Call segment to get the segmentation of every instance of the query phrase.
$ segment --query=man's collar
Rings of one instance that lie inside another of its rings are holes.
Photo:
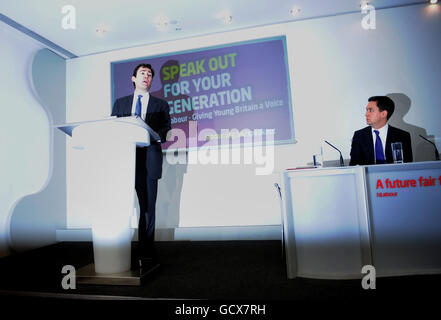
[[[148,96],[149,94],[149,92],[148,91],[144,91],[146,92],[136,89],[134,91],[134,95],[136,96],[140,95],[144,96]]]
[[[373,129],[375,128],[371,127],[373,133],[374,130],[378,130],[380,133],[387,132],[389,127],[389,125],[387,122],[384,126],[378,129]]]

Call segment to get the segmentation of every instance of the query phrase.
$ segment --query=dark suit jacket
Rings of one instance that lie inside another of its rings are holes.
[[[366,165],[375,164],[375,155],[371,125],[355,132],[352,140],[350,165]],[[403,130],[393,127],[389,125],[386,141],[386,148],[385,153],[386,159],[386,163],[393,163],[393,158],[392,154],[391,143],[398,142],[402,142],[403,150],[404,162],[412,162],[413,158],[412,155],[411,138],[409,133]]]
[[[167,133],[171,128],[170,113],[169,115],[170,109],[168,103],[163,100],[150,95],[145,122],[156,132],[158,133],[161,139],[161,142],[165,142]],[[152,179],[160,179],[162,175],[162,162],[163,160],[161,144],[156,142],[152,137],[151,139],[151,145],[145,148],[146,156],[146,165],[148,177]],[[122,97],[115,101],[111,115],[119,117],[131,116],[133,98],[133,94],[128,96]]]

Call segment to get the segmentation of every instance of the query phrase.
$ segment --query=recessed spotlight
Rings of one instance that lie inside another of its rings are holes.
[[[223,19],[225,24],[230,24],[232,22],[232,18],[233,18],[230,14],[229,16],[225,16]]]
[[[177,31],[181,31],[182,29],[182,27],[177,20],[173,20],[169,21],[169,23],[170,25],[174,25],[174,30]]]
[[[360,3],[360,8],[363,9],[364,9],[371,3],[367,0],[362,0]]]
[[[233,19],[231,12],[228,10],[222,10],[217,16],[218,20],[219,18],[223,23],[227,24],[231,24]]]
[[[163,15],[159,16],[158,16],[155,21],[156,26],[159,31],[163,31],[163,32],[167,31],[170,23],[169,20],[169,18]]]
[[[290,10],[290,14],[293,16],[298,16],[300,14],[301,10],[301,8],[297,6],[293,6]]]
[[[95,29],[95,31],[96,35],[100,36],[104,36],[104,34],[110,30],[110,26],[102,24],[98,25]]]

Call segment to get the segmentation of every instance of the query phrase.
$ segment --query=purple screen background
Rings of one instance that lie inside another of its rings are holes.
[[[189,147],[189,120],[197,120],[198,134],[202,129],[210,128],[220,134],[222,129],[236,129],[241,130],[247,128],[251,130],[260,129],[275,129],[274,143],[294,143],[294,130],[287,60],[285,46],[285,37],[272,38],[232,44],[192,51],[152,57],[146,57],[116,62],[111,63],[112,106],[116,99],[133,93],[134,89],[131,79],[134,68],[141,63],[150,63],[155,71],[155,76],[149,93],[170,103],[171,109],[172,128],[178,128],[184,131],[187,137],[186,146]],[[227,79],[225,87],[197,91],[193,81],[198,81],[198,78],[214,76],[215,80],[222,75]],[[204,94],[208,99],[207,108],[183,111],[175,106],[177,100],[187,100]],[[223,94],[224,104],[210,104],[210,95],[215,94],[219,103],[221,99],[219,92],[227,91],[231,93],[236,88],[236,94],[242,90],[252,94],[250,100],[248,94],[238,102],[228,103],[226,96],[228,93]],[[164,87],[174,85],[178,89],[178,82],[187,82],[188,92],[174,96],[169,91],[165,97]],[[257,105],[259,109],[232,113],[232,115],[220,116],[220,112],[230,109],[236,110],[236,106]],[[222,59],[224,69],[210,70],[209,65],[210,59]],[[167,73],[163,71],[172,69],[177,70],[183,70],[183,76],[175,75],[174,79],[167,79]],[[163,143],[163,150],[177,145],[172,142]],[[279,102],[271,108],[266,105],[274,100]],[[190,72],[189,67],[192,63],[195,67],[196,74]],[[207,141],[198,141],[198,146],[206,145]],[[205,114],[203,119],[197,119],[201,114]],[[177,117],[184,121],[177,124]],[[203,68],[198,69],[196,60]],[[211,112],[211,119],[207,117]]]

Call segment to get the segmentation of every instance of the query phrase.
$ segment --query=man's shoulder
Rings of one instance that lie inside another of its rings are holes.
[[[389,125],[388,132],[390,132],[392,134],[397,135],[401,135],[410,136],[410,133],[402,129],[400,129],[396,127]]]
[[[115,101],[117,102],[117,101],[119,102],[127,100],[133,100],[133,94],[129,95],[117,98]]]
[[[160,104],[168,103],[166,101],[162,99],[157,97],[150,94],[150,98],[152,101],[152,102]]]
[[[354,132],[354,137],[355,135],[359,136],[357,135],[362,135],[366,134],[371,133],[371,128],[372,127],[368,126],[367,127],[357,130]]]
[[[162,110],[167,110],[170,108],[168,102],[160,98],[158,98],[152,95],[150,95],[149,101],[149,105],[153,105]]]

